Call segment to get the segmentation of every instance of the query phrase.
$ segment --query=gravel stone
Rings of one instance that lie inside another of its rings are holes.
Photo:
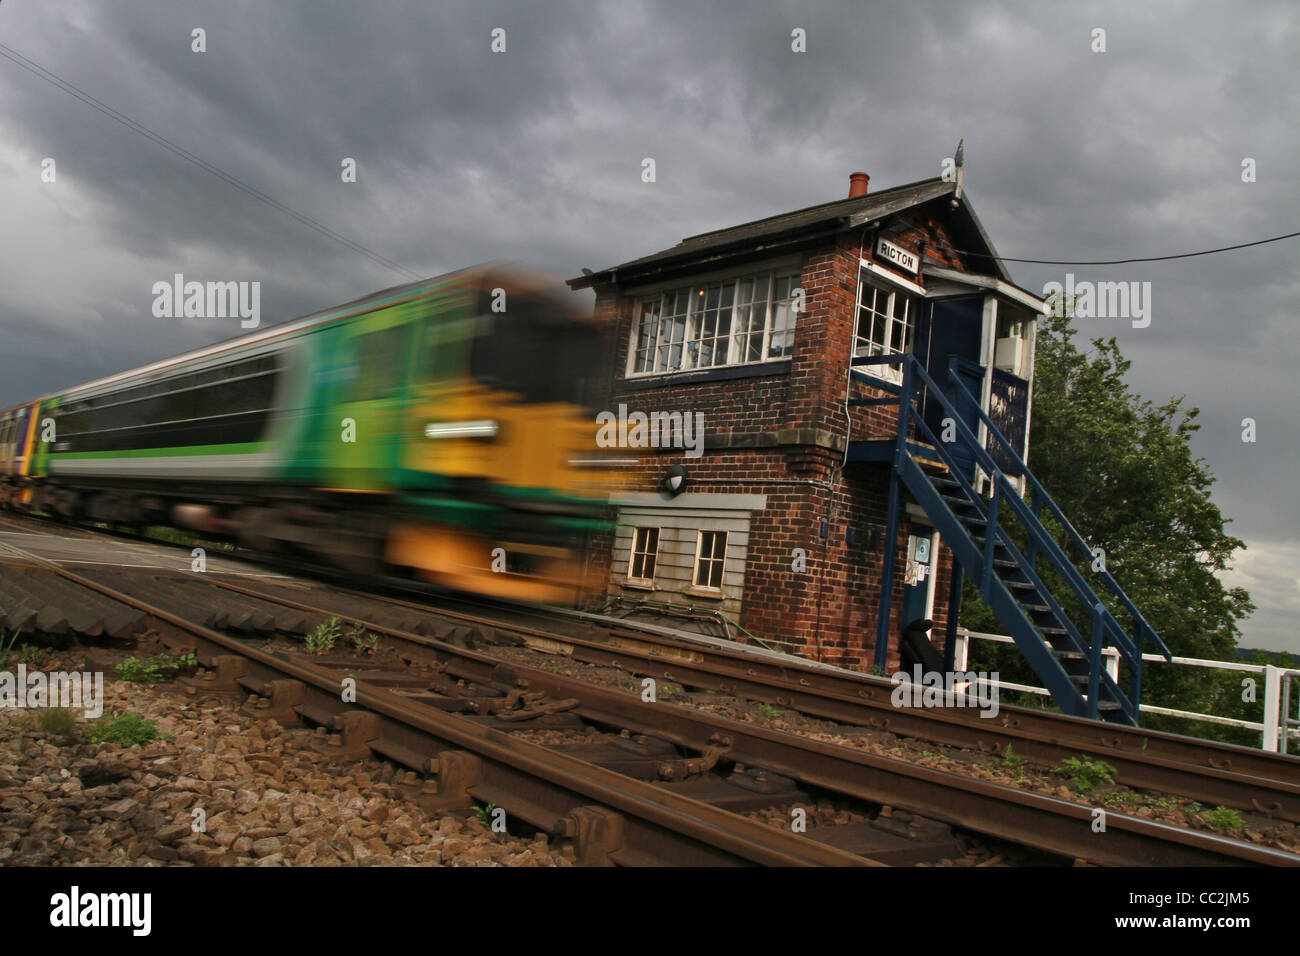
[[[329,754],[309,727],[282,727],[239,698],[185,694],[174,688],[105,680],[105,714],[132,711],[152,720],[171,738],[132,748],[86,743],[87,721],[78,713],[73,736],[59,739],[35,729],[26,711],[0,710],[0,864],[24,866],[311,866],[572,865],[572,857],[553,851],[545,839],[491,833],[455,814],[427,814],[414,800],[420,779],[403,768],[373,760],[340,762]],[[50,652],[44,665],[50,670],[82,670],[85,660],[71,652]],[[193,810],[202,810],[206,832],[195,832]]]

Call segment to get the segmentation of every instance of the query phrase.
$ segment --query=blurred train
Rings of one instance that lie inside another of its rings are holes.
[[[449,588],[532,601],[571,603],[582,584],[585,548],[592,534],[612,526],[607,504],[611,479],[595,450],[595,419],[584,407],[585,378],[600,366],[600,341],[595,330],[545,291],[542,279],[511,268],[480,267],[387,290],[359,300],[56,393],[0,412],[0,505],[128,526],[172,525],[237,542],[258,551],[296,553],[364,574],[404,570]]]

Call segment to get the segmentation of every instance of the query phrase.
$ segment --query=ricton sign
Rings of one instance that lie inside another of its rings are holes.
[[[918,271],[919,265],[917,255],[906,250],[882,238],[877,240],[876,251],[877,257],[915,275]]]

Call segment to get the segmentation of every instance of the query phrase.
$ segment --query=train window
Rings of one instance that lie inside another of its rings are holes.
[[[18,414],[16,419],[15,426],[14,438],[16,445],[14,453],[15,457],[23,457],[25,452],[24,444],[27,437],[27,431],[30,420],[30,408],[23,408]]]
[[[489,333],[477,336],[471,350],[470,373],[474,380],[519,395],[528,402],[563,402],[584,405],[587,378],[599,365],[600,343],[597,333],[590,327],[571,318],[559,308],[542,301],[514,298],[508,312],[496,316]]]
[[[269,418],[275,388],[278,357],[274,354],[179,375],[69,403],[57,410],[61,450],[79,452],[246,442],[258,440]]]
[[[402,324],[359,336],[356,340],[355,349],[360,368],[358,376],[353,385],[352,402],[376,398],[400,388],[404,384],[409,351],[410,325]]]

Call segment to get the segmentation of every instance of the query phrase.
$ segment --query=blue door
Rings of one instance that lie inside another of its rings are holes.
[[[948,396],[957,410],[962,420],[973,435],[979,435],[978,402],[982,394],[985,368],[977,363],[963,358],[952,357],[949,361],[949,376],[944,376]],[[975,457],[967,442],[959,440],[953,445],[951,452],[963,474],[971,481],[974,477]],[[965,387],[965,391],[951,386],[953,376]]]
[[[984,296],[977,294],[934,300],[921,313],[916,336],[916,352],[929,374],[951,400],[953,395],[949,374],[955,363],[959,364],[963,382],[967,383],[977,398],[982,394],[983,367],[978,364],[981,354]],[[928,395],[922,399],[922,410],[927,425],[936,437],[942,438],[945,412],[938,402],[930,399]],[[973,476],[973,457],[954,446],[959,462],[968,477]],[[959,406],[964,422],[975,431],[975,410]]]

